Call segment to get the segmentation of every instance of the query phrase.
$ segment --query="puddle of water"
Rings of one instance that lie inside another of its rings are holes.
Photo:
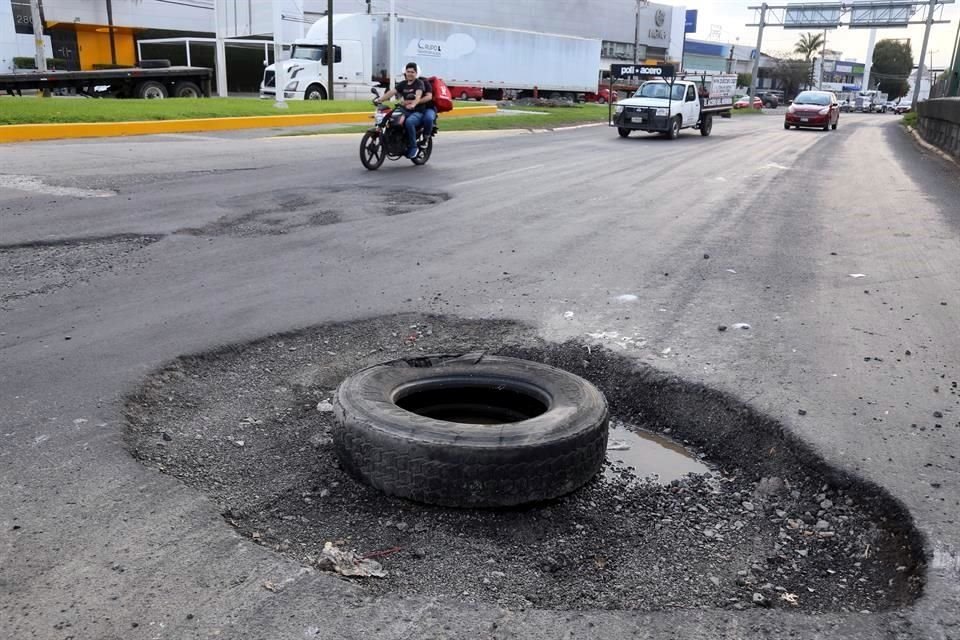
[[[680,445],[660,435],[638,429],[630,430],[621,422],[612,422],[609,430],[607,459],[612,465],[604,469],[604,477],[613,478],[621,471],[626,468],[639,478],[651,478],[662,484],[666,484],[690,474],[702,474],[710,471],[709,467]]]

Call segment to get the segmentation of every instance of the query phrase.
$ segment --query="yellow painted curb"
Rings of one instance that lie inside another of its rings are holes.
[[[71,138],[105,137],[229,130],[333,124],[364,124],[371,121],[371,112],[348,112],[344,113],[308,114],[168,120],[92,123],[58,123],[7,125],[0,126],[0,143]],[[451,111],[443,114],[443,118],[496,114],[498,107],[491,105],[485,106],[458,107]]]

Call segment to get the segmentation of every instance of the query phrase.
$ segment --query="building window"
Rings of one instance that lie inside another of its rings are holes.
[[[630,60],[634,60],[634,47],[633,43],[628,43],[608,41],[602,41],[602,57],[615,59]],[[645,48],[640,46],[639,51],[641,58],[645,55]]]

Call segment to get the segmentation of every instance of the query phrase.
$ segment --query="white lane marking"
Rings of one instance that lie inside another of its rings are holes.
[[[111,191],[87,189],[52,185],[45,184],[42,178],[36,176],[4,174],[0,174],[0,188],[4,188],[48,195],[87,198],[96,198],[111,197],[117,195]]]
[[[522,168],[498,173],[469,180],[454,183],[449,186],[456,187],[466,185],[516,174],[532,170],[543,167],[543,163]]]
[[[785,170],[789,170],[789,167],[776,163],[769,163],[764,166],[760,169],[770,169]]]
[[[597,123],[592,123],[553,128],[553,131],[563,131],[579,129],[591,127],[604,126],[608,124],[604,122],[599,122]]]

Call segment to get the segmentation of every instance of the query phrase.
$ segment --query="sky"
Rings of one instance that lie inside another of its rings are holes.
[[[759,6],[761,2],[748,2],[744,0],[666,0],[670,4],[698,10],[698,31],[689,37],[708,41],[712,26],[719,26],[721,30],[720,42],[735,42],[739,36],[739,44],[756,46],[758,28],[744,26],[757,21],[759,12],[748,10],[747,6]],[[943,6],[942,18],[951,24],[932,25],[925,66],[930,64],[930,51],[933,51],[933,67],[937,69],[948,67],[952,59],[960,14],[960,1]],[[827,31],[827,49],[842,51],[842,58],[851,58],[863,62],[866,56],[869,33],[868,29],[851,29],[845,27]],[[763,52],[773,55],[789,53],[804,30],[787,30],[777,26],[767,26],[764,30],[762,48]],[[924,30],[924,25],[917,25],[904,29],[883,29],[877,31],[877,41],[887,38],[910,38],[915,64],[920,53]],[[768,0],[768,4],[783,5],[788,1],[772,2]],[[922,16],[927,16],[924,9]]]

